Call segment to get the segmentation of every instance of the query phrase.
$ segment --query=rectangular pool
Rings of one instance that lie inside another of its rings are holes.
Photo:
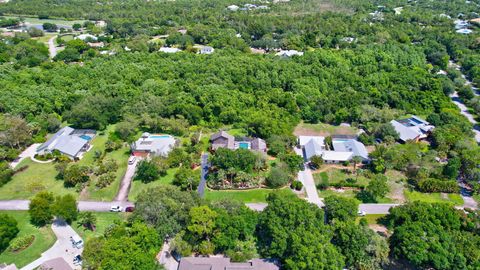
[[[171,138],[171,136],[169,135],[150,135],[149,138],[156,139],[167,138]]]
[[[239,142],[239,148],[242,149],[250,149],[250,143],[246,142]]]

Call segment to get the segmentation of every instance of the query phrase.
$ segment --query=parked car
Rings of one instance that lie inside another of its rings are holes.
[[[131,165],[133,165],[135,163],[136,159],[136,157],[135,156],[131,156],[128,160],[128,164]]]
[[[72,246],[79,249],[83,248],[84,242],[83,244],[83,240],[79,237],[81,236],[75,235],[70,237],[70,241],[72,242]]]
[[[362,216],[366,216],[366,213],[364,211],[360,210],[358,211],[358,215],[364,217]]]
[[[74,257],[73,260],[73,264],[77,266],[81,266],[82,264],[82,260],[81,255],[78,255]]]
[[[113,212],[122,212],[123,208],[122,207],[118,205],[114,205],[113,207],[112,205],[110,211]]]
[[[125,208],[125,212],[133,212],[135,210],[134,206],[129,206]]]

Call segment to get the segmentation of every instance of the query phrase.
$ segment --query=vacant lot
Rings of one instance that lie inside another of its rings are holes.
[[[28,211],[0,211],[0,214],[8,214],[12,216],[17,220],[20,231],[17,237],[29,235],[34,235],[35,239],[29,247],[19,252],[11,252],[7,250],[0,254],[0,261],[9,264],[14,263],[19,268],[20,268],[40,257],[42,253],[50,248],[55,242],[56,238],[53,232],[49,226],[39,228],[30,224]]]
[[[421,193],[421,192],[405,190],[404,192],[405,194],[406,199],[410,202],[415,201],[420,201],[430,203],[447,203],[452,204],[456,206],[464,204],[463,200],[459,194],[453,194],[431,193]]]
[[[301,123],[294,129],[294,135],[298,136],[302,135],[319,136],[344,135],[354,135],[359,131],[356,128],[348,126],[338,125],[340,126],[335,126],[328,124],[322,124],[324,123],[315,124]]]

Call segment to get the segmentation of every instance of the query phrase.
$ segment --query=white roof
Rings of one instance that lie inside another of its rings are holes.
[[[161,52],[169,53],[173,53],[180,52],[181,50],[177,48],[163,47],[162,47],[158,50]]]
[[[416,139],[420,135],[416,130],[406,126],[399,122],[395,120],[393,120],[390,122],[395,129],[399,134],[402,141],[412,140]]]
[[[305,53],[301,52],[300,52],[296,50],[281,50],[281,51],[275,54],[276,55],[278,56],[289,57],[296,55],[301,56]]]
[[[324,149],[323,146],[323,144],[319,144],[318,140],[312,139],[306,143],[304,147],[305,153],[306,158],[309,159],[314,156],[316,155],[318,156],[322,156],[322,153]]]
[[[152,153],[155,155],[166,156],[173,148],[175,144],[175,139],[171,136],[168,137],[154,138],[150,137],[146,138],[143,138],[143,137],[136,141],[133,145],[134,150],[139,151],[147,151]]]
[[[83,41],[89,38],[96,41],[97,39],[97,37],[93,35],[89,34],[80,34],[82,35],[78,35],[78,36],[74,38],[78,39],[83,40]]]
[[[58,140],[55,146],[55,149],[67,155],[75,157],[80,151],[88,141],[77,136],[63,136],[58,139]]]
[[[332,151],[323,151],[322,156],[323,160],[328,161],[337,161],[341,162],[350,160],[353,156],[353,152]]]
[[[300,146],[304,146],[311,140],[315,140],[316,142],[322,146],[324,146],[324,137],[320,136],[299,136],[299,144]]]
[[[335,138],[332,142],[335,152],[353,152],[352,157],[354,156],[358,156],[364,159],[368,159],[368,152],[364,144],[358,141],[353,139],[343,140],[335,140]]]

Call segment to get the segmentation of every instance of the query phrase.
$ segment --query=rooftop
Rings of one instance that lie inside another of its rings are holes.
[[[272,263],[266,260],[258,259],[254,259],[244,263],[235,263],[230,261],[230,258],[218,257],[183,257],[180,261],[179,265],[178,270],[277,270],[280,268]]]

